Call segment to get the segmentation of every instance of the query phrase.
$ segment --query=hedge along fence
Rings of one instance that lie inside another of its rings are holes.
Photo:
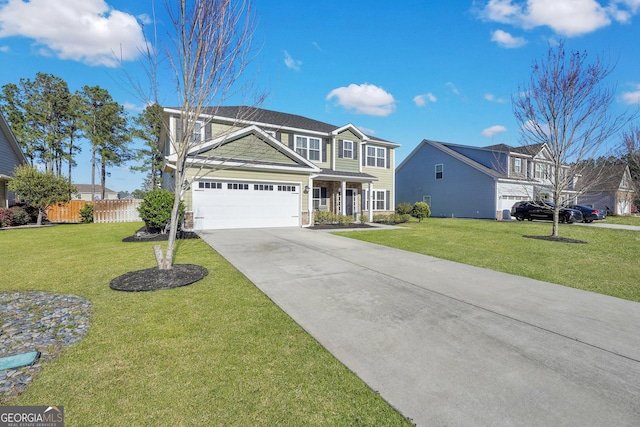
[[[143,200],[137,199],[130,200],[97,200],[93,202],[94,208],[94,222],[99,223],[134,222],[141,221],[137,208]],[[90,201],[78,200],[72,200],[72,201],[55,205],[50,207],[47,212],[47,217],[50,222],[58,222],[78,223],[82,222],[80,211]]]

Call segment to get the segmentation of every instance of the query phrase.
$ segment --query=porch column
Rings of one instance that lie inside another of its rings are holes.
[[[345,215],[346,209],[346,181],[341,181],[341,194],[340,213],[341,215]]]
[[[368,186],[368,212],[369,222],[373,222],[373,203],[372,199],[373,183],[369,181]]]

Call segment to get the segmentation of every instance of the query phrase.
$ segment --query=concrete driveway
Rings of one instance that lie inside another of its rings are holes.
[[[286,229],[219,230],[203,232],[200,236],[237,268],[319,342],[404,415],[420,426],[636,426],[640,424],[640,304],[515,276],[482,269],[306,229],[290,228]]]

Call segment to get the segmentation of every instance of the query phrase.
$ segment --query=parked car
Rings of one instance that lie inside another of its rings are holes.
[[[606,217],[606,212],[598,210],[594,208],[588,206],[582,205],[569,205],[565,207],[568,208],[573,209],[581,211],[583,218],[583,223],[590,223],[596,220],[604,220]]]
[[[540,220],[553,220],[553,213],[554,205],[552,202],[540,201],[522,201],[514,204],[511,210],[511,215],[519,221],[527,220],[531,221],[535,219]],[[561,207],[559,213],[559,222],[564,223],[570,223],[583,221],[583,215],[579,210]]]

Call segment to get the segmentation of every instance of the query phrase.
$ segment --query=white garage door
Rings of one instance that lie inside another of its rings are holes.
[[[195,230],[214,229],[247,228],[300,226],[300,184],[284,183],[268,183],[215,180],[202,180],[194,182],[192,188],[194,220],[194,226]]]

